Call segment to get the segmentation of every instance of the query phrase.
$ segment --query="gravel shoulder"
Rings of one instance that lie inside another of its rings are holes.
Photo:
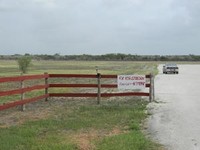
[[[164,65],[159,65],[159,69],[160,73],[156,76],[155,81],[155,90],[156,102],[150,103],[148,106],[148,111],[152,114],[148,120],[148,130],[152,138],[156,141],[164,145],[167,150],[200,150],[200,90],[199,86],[200,80],[200,65],[179,65],[179,74],[162,74],[162,66]]]

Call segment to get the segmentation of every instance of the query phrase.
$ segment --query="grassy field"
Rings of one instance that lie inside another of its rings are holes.
[[[142,131],[144,129],[143,122],[147,115],[145,112],[148,101],[139,97],[118,97],[114,98],[102,99],[101,105],[97,105],[96,99],[90,98],[62,98],[56,99],[51,98],[48,102],[41,101],[34,103],[28,104],[25,112],[18,111],[17,109],[12,109],[0,112],[0,150],[28,150],[93,150],[162,150],[161,146],[153,142],[146,137]],[[45,72],[52,73],[69,73],[96,74],[95,66],[98,66],[100,74],[142,74],[157,73],[157,64],[152,62],[121,62],[71,61],[33,61],[28,74],[40,74]],[[21,74],[19,73],[16,61],[0,61],[0,76],[12,76]]]
[[[45,72],[52,73],[79,73],[88,74],[86,73],[92,74],[96,74],[96,66],[98,66],[99,70],[100,73],[105,74],[124,74],[143,73],[147,74],[152,73],[157,73],[157,71],[155,65],[157,63],[151,62],[137,62],[117,61],[32,61],[32,65],[29,70],[27,74],[40,74]],[[17,61],[14,61],[0,60],[0,76],[8,76],[19,75],[22,73],[20,73],[17,65]]]

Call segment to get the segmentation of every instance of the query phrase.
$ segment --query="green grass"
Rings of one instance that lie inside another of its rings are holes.
[[[156,73],[156,62],[140,62],[120,61],[32,61],[32,65],[29,69],[28,74],[43,74],[44,72],[53,73],[71,73],[96,74],[96,70],[95,67],[98,66],[100,74],[134,74],[143,73],[147,74],[152,73]],[[12,60],[8,61],[4,60],[0,60],[0,76],[11,76],[20,75],[19,69],[16,61],[12,61]]]
[[[146,118],[145,109],[147,102],[139,99],[128,99],[124,101],[105,101],[100,105],[93,104],[87,105],[77,105],[71,104],[71,106],[66,104],[63,106],[55,110],[55,116],[36,121],[28,121],[21,125],[9,127],[10,128],[0,128],[0,145],[1,145],[0,149],[13,150],[11,149],[20,150],[50,150],[71,149],[73,150],[81,148],[77,142],[79,141],[74,139],[74,135],[96,131],[94,138],[89,140],[89,144],[93,144],[95,147],[95,149],[120,149],[133,149],[137,150],[142,149],[155,149],[158,145],[153,143],[144,136],[140,130],[141,126],[142,120]],[[117,128],[120,132],[117,134],[110,134],[113,128]],[[68,110],[66,114],[66,110]]]
[[[16,123],[8,125],[0,122],[0,150],[27,150],[64,150],[90,149],[99,150],[109,149],[118,150],[128,149],[141,150],[155,150],[160,149],[159,145],[146,138],[141,130],[143,121],[147,116],[145,112],[146,106],[149,102],[137,97],[115,97],[117,98],[103,99],[102,98],[101,105],[96,105],[96,99],[85,98],[85,99],[76,98],[72,99],[51,99],[45,104],[38,102],[34,104],[38,106],[31,109],[27,109],[25,112],[13,114],[17,110],[9,111],[9,110],[4,113],[0,113],[0,117],[5,117],[5,115],[11,115],[12,117],[22,119],[22,123]],[[52,73],[67,73],[96,74],[95,66],[99,66],[99,72],[103,74],[142,74],[157,73],[157,63],[151,62],[128,62],[82,61],[32,61],[33,65],[27,74],[40,74],[45,72]],[[0,61],[0,76],[13,76],[21,74],[18,70],[16,61]],[[38,119],[32,119],[33,111],[46,111],[49,113]],[[41,95],[44,92],[40,90],[27,93],[26,97]],[[51,89],[51,92],[68,92],[73,89],[65,88],[67,89]],[[12,101],[12,98],[20,98],[13,95],[13,97],[0,99],[0,103],[5,102]],[[43,83],[43,81],[36,81],[33,83],[29,82],[24,85],[30,85],[38,83]],[[0,85],[5,90],[13,85]],[[31,113],[23,120],[23,113]],[[81,82],[97,82],[87,79]],[[61,80],[62,83],[72,81],[65,80]],[[57,82],[57,80],[55,79],[49,82]]]
[[[118,135],[110,137],[107,137],[97,142],[97,149],[100,150],[105,150],[103,149],[110,150],[152,150],[158,148],[155,144],[152,144],[152,142],[145,138],[143,134],[140,133],[142,132],[136,131],[130,131],[129,133],[123,134]]]

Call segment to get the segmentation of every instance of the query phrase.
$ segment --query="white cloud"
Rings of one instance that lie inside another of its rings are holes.
[[[1,49],[12,49],[18,51],[19,49],[24,50],[19,52],[23,53],[28,49],[34,49],[37,54],[36,50],[39,49],[38,53],[42,53],[41,48],[44,54],[59,49],[70,50],[66,53],[74,53],[79,48],[79,53],[83,53],[83,49],[94,50],[90,53],[109,53],[117,49],[119,51],[131,53],[130,49],[139,49],[138,53],[152,53],[157,52],[164,47],[166,49],[188,49],[189,46],[198,53],[200,47],[196,41],[200,36],[199,18],[200,2],[196,0],[164,0],[160,1],[154,0],[28,0],[0,0],[0,29],[1,27],[0,41]],[[16,39],[18,40],[12,40],[12,44],[9,39]],[[148,51],[156,49],[158,51]],[[170,51],[167,53],[171,53],[175,51]],[[65,53],[64,51],[59,53]]]

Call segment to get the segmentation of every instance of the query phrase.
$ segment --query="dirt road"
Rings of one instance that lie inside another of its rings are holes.
[[[159,66],[160,73],[156,76],[155,81],[155,88],[156,98],[157,104],[156,102],[149,104],[149,110],[152,114],[148,122],[148,130],[153,139],[157,141],[165,146],[167,150],[200,150],[200,65],[179,65],[179,69],[180,73],[178,75],[170,74],[162,74],[162,65]]]

